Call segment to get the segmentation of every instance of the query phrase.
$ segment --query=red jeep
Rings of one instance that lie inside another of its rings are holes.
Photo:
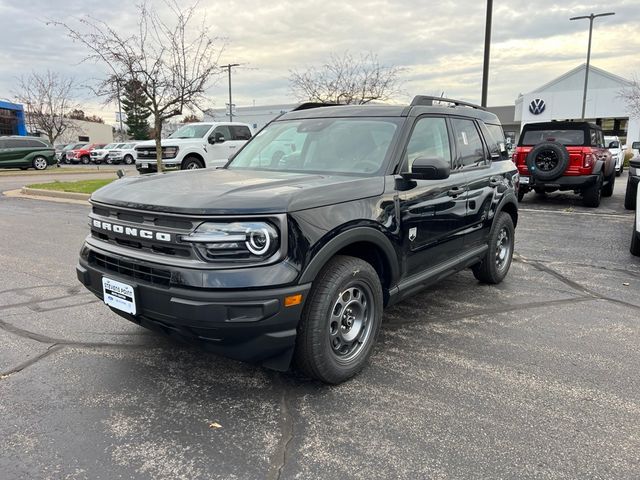
[[[66,163],[76,163],[89,164],[91,159],[90,153],[93,149],[102,148],[107,144],[92,143],[84,146],[76,150],[72,150],[66,154]]]
[[[518,145],[513,155],[513,160],[517,167],[520,175],[519,200],[532,190],[541,195],[547,192],[572,190],[582,195],[585,206],[598,208],[602,196],[607,197],[612,196],[615,180],[615,162],[605,145],[603,132],[599,126],[586,122],[544,122],[524,125]]]

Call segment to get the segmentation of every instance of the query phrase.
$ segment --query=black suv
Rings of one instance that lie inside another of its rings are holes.
[[[472,104],[418,95],[409,106],[320,106],[308,103],[278,118],[254,136],[223,169],[123,178],[93,193],[89,235],[81,251],[77,272],[79,280],[116,313],[139,324],[196,343],[227,356],[286,371],[292,362],[306,374],[328,383],[338,383],[356,374],[367,362],[382,321],[382,309],[455,272],[470,267],[479,281],[495,284],[503,280],[511,264],[517,215],[517,172],[506,151],[503,131],[496,116]]]

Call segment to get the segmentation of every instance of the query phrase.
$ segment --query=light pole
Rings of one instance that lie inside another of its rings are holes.
[[[615,15],[615,12],[608,12],[606,13],[594,14],[592,13],[587,16],[579,16],[570,18],[570,21],[577,20],[585,19],[589,19],[590,24],[589,27],[589,34],[587,56],[585,74],[583,97],[582,104],[582,108],[581,119],[584,120],[585,118],[585,114],[587,94],[588,84],[588,79],[590,64],[591,47],[592,37],[593,23],[595,18],[607,16]]]
[[[229,102],[229,120],[233,122],[233,108],[232,99],[231,76],[231,71],[233,67],[236,67],[241,65],[239,64],[228,64],[221,67],[222,70],[227,70],[228,72],[228,80]]]
[[[487,106],[488,84],[489,63],[490,57],[490,46],[492,22],[492,14],[493,0],[487,0],[486,22],[485,29],[485,38],[484,53],[483,72],[481,101],[481,106],[485,107]]]

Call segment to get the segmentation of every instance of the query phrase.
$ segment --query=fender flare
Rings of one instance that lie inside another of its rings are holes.
[[[302,284],[312,282],[323,267],[337,252],[350,245],[359,242],[368,242],[374,244],[381,249],[390,268],[391,278],[391,284],[393,285],[399,277],[400,269],[396,252],[390,240],[381,232],[371,227],[357,227],[339,234],[327,242],[313,258],[303,271],[299,281]]]
[[[514,220],[514,227],[516,226],[518,217],[518,204],[517,199],[515,193],[511,192],[509,194],[505,195],[500,203],[497,207],[495,217],[501,212],[508,206],[514,210],[516,217]]]

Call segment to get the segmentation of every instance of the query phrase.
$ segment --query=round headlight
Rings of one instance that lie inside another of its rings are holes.
[[[253,254],[259,256],[264,254],[268,251],[271,244],[271,238],[267,229],[261,227],[261,229],[250,231],[248,234],[246,244],[247,249]]]

